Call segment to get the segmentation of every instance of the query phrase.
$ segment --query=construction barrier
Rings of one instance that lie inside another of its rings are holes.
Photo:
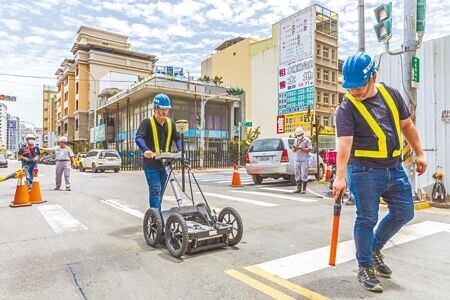
[[[29,196],[28,187],[25,175],[24,173],[20,173],[18,177],[18,181],[14,198],[13,202],[10,205],[10,207],[15,207],[30,206],[31,204],[29,201]]]
[[[231,186],[234,187],[242,187],[243,185],[241,183],[240,175],[237,164],[234,164],[233,169],[234,167],[233,171],[232,182]]]
[[[328,181],[331,179],[332,173],[332,165],[330,164],[328,165],[327,165],[326,169],[325,180]]]
[[[41,193],[40,185],[38,177],[38,170],[36,167],[33,171],[33,179],[31,189],[29,195],[29,199],[30,203],[34,204],[38,204],[46,202],[46,201],[43,200]]]

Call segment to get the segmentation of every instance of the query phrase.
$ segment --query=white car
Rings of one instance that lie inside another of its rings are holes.
[[[99,170],[103,172],[106,170],[114,170],[116,173],[120,171],[121,165],[121,158],[119,154],[116,150],[94,149],[86,154],[86,156],[82,158],[79,167],[79,171],[83,172],[87,169],[91,169],[94,174]]]
[[[272,138],[260,138],[253,141],[246,155],[246,168],[247,174],[252,175],[252,178],[255,184],[261,184],[264,178],[275,178],[273,179],[283,178],[289,181],[292,185],[296,185],[294,170],[295,154],[291,149],[296,138],[278,137]],[[310,162],[309,175],[317,175],[317,157],[316,152],[310,152]],[[324,163],[321,157],[319,155],[319,178],[323,178],[324,170]]]

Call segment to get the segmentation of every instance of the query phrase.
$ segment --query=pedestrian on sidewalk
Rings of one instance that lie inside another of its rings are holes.
[[[67,143],[67,137],[62,136],[58,139],[56,147],[46,148],[41,148],[44,150],[55,152],[55,158],[56,162],[55,169],[55,186],[54,190],[61,190],[62,178],[63,174],[65,183],[66,191],[71,191],[71,181],[70,177],[71,173],[71,166],[75,167],[74,157],[74,153],[70,147],[66,145]]]
[[[167,176],[166,172],[160,160],[155,159],[153,155],[165,152],[170,152],[171,147],[173,140],[176,144],[178,151],[181,151],[181,135],[176,131],[175,121],[167,116],[171,107],[171,102],[169,97],[164,94],[157,94],[153,100],[153,109],[154,113],[153,117],[145,118],[141,123],[136,133],[135,140],[136,144],[143,153],[143,163],[144,171],[149,189],[149,206],[161,212],[161,201],[164,190],[166,184]]]
[[[348,91],[336,114],[336,126],[339,143],[337,155],[337,172],[333,187],[333,195],[335,199],[346,189],[346,170],[348,170],[350,181],[350,194],[354,196],[356,207],[356,218],[354,228],[354,238],[356,249],[356,257],[359,269],[357,277],[365,289],[376,292],[382,292],[383,288],[378,278],[380,276],[389,278],[393,271],[384,263],[384,257],[380,252],[386,243],[406,224],[414,218],[414,206],[411,186],[402,165],[402,135],[406,138],[415,154],[416,171],[420,175],[424,173],[427,167],[418,133],[404,100],[398,90],[382,83],[377,85],[376,63],[370,55],[360,52],[347,58],[343,66],[343,85]],[[381,195],[388,205],[389,213],[379,222],[374,232],[378,219],[379,204]]]
[[[25,138],[26,144],[19,149],[18,153],[19,159],[22,163],[22,168],[26,169],[26,177],[27,181],[28,189],[31,189],[33,178],[33,170],[38,167],[38,161],[40,153],[39,147],[35,145],[36,139],[35,134],[27,134]]]
[[[313,150],[311,140],[304,136],[304,131],[302,127],[298,127],[295,129],[295,133],[296,139],[292,147],[292,151],[294,152],[295,156],[294,170],[296,183],[297,183],[297,190],[293,193],[298,193],[305,194],[308,180],[309,165],[309,161],[310,153]]]

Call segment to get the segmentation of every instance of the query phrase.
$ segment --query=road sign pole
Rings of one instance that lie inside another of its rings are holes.
[[[238,139],[238,153],[237,158],[238,156],[238,161],[237,166],[238,164],[238,170],[240,166],[240,150],[241,134],[241,124],[243,123],[239,122],[238,127],[239,132]]]

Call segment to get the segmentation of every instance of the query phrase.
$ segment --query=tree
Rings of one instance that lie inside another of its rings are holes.
[[[209,76],[205,75],[202,76],[197,80],[209,83],[211,80]]]
[[[222,77],[220,76],[221,77],[217,76],[214,76],[213,80],[212,78],[212,82],[216,85],[219,85],[223,83]]]

